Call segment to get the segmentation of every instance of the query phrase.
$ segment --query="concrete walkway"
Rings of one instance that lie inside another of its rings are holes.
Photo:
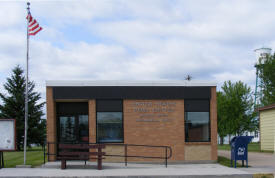
[[[58,163],[48,163],[42,168],[8,168],[0,169],[0,177],[40,177],[102,177],[127,177],[140,178],[144,177],[148,178],[153,177],[169,177],[186,178],[184,177],[193,178],[198,178],[202,177],[207,178],[213,177],[234,178],[253,178],[252,174],[246,172],[238,169],[230,168],[216,164],[184,164],[168,165],[168,168],[166,168],[162,165],[150,164],[135,164],[131,163],[126,167],[121,163],[103,163],[103,170],[96,170],[96,166],[95,163],[88,163],[88,166],[84,166],[82,162],[68,162],[66,170],[60,170],[60,162]]]
[[[246,168],[237,168],[251,173],[273,173],[275,176],[275,154],[271,153],[250,152],[249,152],[248,153],[248,164],[252,167]],[[221,156],[226,157],[230,159],[231,155],[231,153],[230,151],[222,150],[218,150],[218,155]]]

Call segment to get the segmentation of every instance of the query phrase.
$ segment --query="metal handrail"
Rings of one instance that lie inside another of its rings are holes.
[[[172,157],[172,149],[170,146],[166,146],[148,145],[128,144],[106,143],[100,143],[108,146],[123,146],[124,148],[124,154],[122,155],[113,155],[107,154],[104,156],[120,157],[124,157],[125,166],[127,166],[128,160],[127,158],[133,158],[158,159],[164,159],[165,162],[164,163],[167,168],[167,166],[168,162],[166,161]],[[165,149],[165,156],[144,156],[132,155],[128,155],[128,147],[142,147],[157,148],[161,148]],[[47,156],[49,160],[49,156],[57,156],[57,152],[56,154],[49,153],[48,149],[47,150],[47,153],[46,153],[45,144],[43,149],[44,151],[44,165],[45,163],[45,156],[48,155]],[[57,142],[47,142],[47,147],[48,148],[50,144],[60,144]],[[95,144],[99,144],[97,143],[75,143],[78,144],[88,144],[90,145]],[[74,144],[72,143],[67,143],[70,144]],[[169,154],[168,156],[168,152],[169,150]],[[65,142],[64,144],[66,144]]]

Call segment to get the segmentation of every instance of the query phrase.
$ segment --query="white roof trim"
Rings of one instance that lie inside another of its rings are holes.
[[[141,81],[134,81],[136,80],[130,81],[110,80],[96,80],[92,81],[88,80],[47,80],[46,82],[46,86],[95,86],[215,86],[218,84],[214,82],[196,81],[188,81],[184,80],[180,81],[181,80],[176,81],[170,80],[165,80],[149,81],[145,80]]]

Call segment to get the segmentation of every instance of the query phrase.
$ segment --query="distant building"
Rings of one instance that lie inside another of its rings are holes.
[[[259,131],[248,132],[248,131],[244,133],[240,136],[253,136],[253,138],[251,142],[256,143],[260,141],[260,135]],[[230,139],[232,139],[234,136],[235,135],[231,135],[231,138],[228,137],[230,136],[228,134],[225,138],[224,136],[224,144],[228,144],[230,143]],[[220,142],[220,137],[218,137],[218,144],[222,144]]]
[[[275,102],[274,104],[259,108],[260,122],[260,143],[261,150],[268,151],[275,151]]]

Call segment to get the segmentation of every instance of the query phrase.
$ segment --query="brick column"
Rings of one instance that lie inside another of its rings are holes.
[[[89,110],[89,142],[91,143],[95,143],[96,141],[96,111],[95,100],[89,100],[88,104]]]
[[[95,100],[89,100],[88,104],[89,112],[89,143],[96,143],[96,104]],[[90,152],[96,151],[94,149],[90,149]],[[89,160],[91,161],[95,161],[94,158],[93,160]]]
[[[211,129],[211,145],[212,149],[211,160],[217,161],[217,109],[216,92],[216,87],[211,87],[211,94],[210,107]]]
[[[47,116],[47,142],[56,142],[56,136],[57,138],[56,131],[56,106],[55,102],[53,98],[53,88],[51,87],[47,87],[46,90],[46,98]],[[49,154],[56,154],[56,145],[54,144],[49,144],[48,151]],[[50,161],[54,161],[56,160],[56,156],[52,156],[54,155],[48,157],[49,162]]]

